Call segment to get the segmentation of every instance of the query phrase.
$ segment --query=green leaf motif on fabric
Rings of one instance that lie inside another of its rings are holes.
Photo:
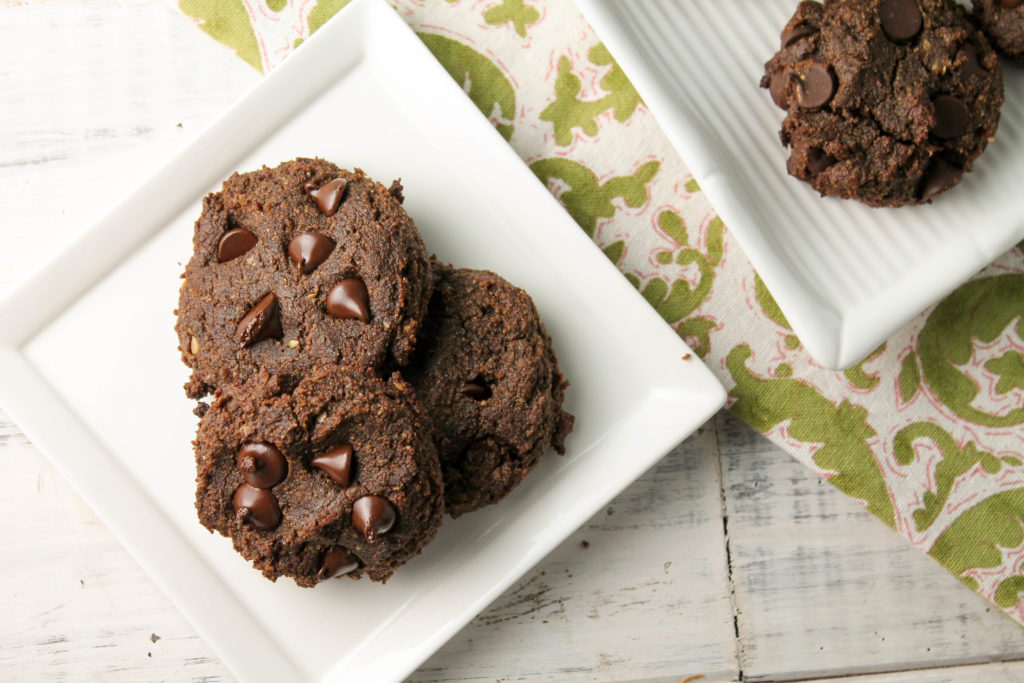
[[[958,517],[938,539],[929,553],[964,583],[976,591],[979,587],[978,582],[972,577],[964,575],[967,570],[999,567],[1003,561],[1001,548],[1014,549],[1020,547],[1024,541],[1024,523],[1019,512],[1024,509],[1024,489],[1014,489],[992,496],[982,501]],[[996,603],[1005,608],[1013,607],[1017,602],[1021,577],[1010,577],[1001,583],[996,592]]]
[[[658,220],[659,227],[672,239],[680,246],[688,246],[689,240],[687,229],[683,218],[677,213],[673,211],[664,211],[659,215]]]
[[[855,388],[863,390],[869,390],[875,388],[880,382],[880,377],[876,374],[869,374],[864,368],[865,365],[884,352],[887,344],[885,342],[860,363],[844,371],[844,376]]]
[[[900,392],[901,400],[905,403],[909,402],[916,394],[920,386],[921,377],[918,367],[918,362],[916,353],[911,352],[903,359],[898,380]]]
[[[524,4],[523,0],[504,0],[501,4],[490,8],[484,14],[484,20],[488,25],[499,26],[511,22],[517,34],[521,37],[527,37],[527,26],[532,25],[540,18],[540,12],[534,8]]]
[[[515,104],[516,98],[514,89],[511,83],[494,63],[485,56],[462,43],[442,35],[426,33],[418,33],[420,38],[455,81],[464,87],[468,84],[468,95],[481,112],[493,121],[498,131],[506,140],[510,140],[514,129]]]
[[[848,495],[865,502],[868,510],[892,528],[895,524],[895,517],[887,486],[868,442],[877,433],[867,422],[867,410],[844,399],[838,406],[829,401],[812,386],[798,379],[786,378],[762,378],[752,373],[745,364],[753,354],[749,345],[742,344],[729,351],[726,366],[736,384],[730,393],[736,400],[732,408],[733,413],[762,433],[786,422],[791,438],[807,444],[820,444],[812,458],[817,467],[834,473],[828,481]]]
[[[284,9],[287,4],[287,0],[266,0],[267,7],[275,12],[279,12]]]
[[[790,325],[776,302],[759,275],[755,275],[755,293],[758,302],[766,316],[774,322],[784,328],[791,331]]]
[[[615,213],[614,198],[621,197],[629,207],[639,208],[648,201],[647,185],[656,174],[660,166],[658,161],[645,162],[633,175],[613,177],[602,184],[594,173],[578,162],[561,158],[540,159],[529,166],[546,187],[556,178],[570,187],[561,194],[560,199],[567,210],[588,236],[593,236],[599,218],[611,218]]]
[[[711,349],[710,332],[717,327],[718,323],[711,319],[705,317],[695,316],[682,322],[677,329],[677,333],[701,359],[706,359]]]
[[[1010,351],[1000,357],[990,360],[985,364],[985,368],[1000,378],[997,383],[996,390],[998,394],[1006,394],[1016,389],[1024,389],[1024,355],[1016,351]]]
[[[254,31],[242,0],[222,0],[218,2],[209,2],[205,0],[180,0],[179,7],[184,14],[199,21],[198,27],[218,41],[233,49],[237,55],[259,71],[263,70],[262,63]]]
[[[979,450],[973,442],[969,442],[961,449],[949,433],[939,425],[929,422],[919,422],[908,425],[898,432],[893,443],[894,455],[898,463],[905,466],[912,464],[915,458],[914,443],[922,439],[931,441],[942,454],[942,459],[935,468],[936,492],[926,491],[923,496],[923,507],[914,511],[913,518],[918,531],[925,531],[935,522],[947,502],[956,480],[978,464],[989,474],[997,473],[1003,465],[1000,459],[990,453]]]
[[[688,192],[693,193],[700,191],[700,186],[695,178],[692,178],[685,183],[684,187]]]
[[[599,128],[596,117],[609,110],[614,111],[614,117],[620,124],[628,120],[642,100],[603,44],[599,43],[588,52],[588,60],[596,66],[611,66],[610,71],[600,80],[600,86],[608,93],[596,101],[583,101],[579,97],[582,87],[581,79],[573,73],[571,61],[566,56],[560,57],[555,85],[556,99],[541,112],[540,119],[553,123],[555,142],[561,146],[571,145],[573,137],[572,128],[581,128],[586,135],[593,137],[597,135]]]
[[[979,393],[978,383],[958,368],[971,361],[975,340],[983,344],[994,342],[1016,320],[1015,333],[1024,338],[1024,274],[1004,274],[972,281],[962,286],[936,307],[929,317],[919,336],[919,355],[925,383],[939,400],[965,420],[991,427],[1004,427],[1024,424],[1024,408],[1016,408],[1001,416],[984,412],[972,405]],[[1012,360],[1007,362],[1004,388],[1015,381],[1016,375],[1008,366]]]
[[[706,242],[709,262],[714,266],[718,266],[722,261],[724,254],[724,235],[725,227],[724,223],[720,217],[715,216],[708,225]]]
[[[348,4],[351,0],[319,0],[310,13],[309,18],[309,29],[311,35],[318,29],[329,19],[343,7]]]
[[[625,240],[619,240],[604,248],[603,252],[609,259],[612,263],[617,265],[621,259],[625,250]]]
[[[710,296],[715,276],[714,267],[721,258],[720,250],[715,263],[697,249],[690,247],[685,222],[675,211],[663,211],[658,218],[659,227],[672,239],[682,247],[673,257],[671,252],[660,252],[655,258],[666,265],[672,261],[681,266],[696,266],[700,276],[695,287],[687,279],[681,278],[669,284],[657,277],[649,281],[640,292],[645,298],[668,323],[673,324],[688,317],[698,309]],[[715,321],[702,317],[696,317],[685,321],[676,332],[689,342],[694,351],[703,359],[710,352],[710,332],[716,325]],[[713,232],[719,231],[718,243],[721,241],[721,227],[716,228],[714,221],[709,225],[709,242],[714,242]]]

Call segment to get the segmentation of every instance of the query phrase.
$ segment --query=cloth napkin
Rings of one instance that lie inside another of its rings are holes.
[[[809,358],[770,294],[615,61],[571,1],[556,0],[392,0],[397,11],[581,227],[730,390],[729,409],[946,567],[951,573],[1024,625],[1024,349],[1024,242],[898,332],[860,364],[841,373],[824,369]],[[348,0],[180,0],[176,5],[203,30],[230,47],[255,68],[269,72]]]

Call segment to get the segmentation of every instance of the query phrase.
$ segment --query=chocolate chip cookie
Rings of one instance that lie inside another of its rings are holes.
[[[823,3],[802,1],[781,35],[781,50],[768,62],[761,85],[769,90],[774,103],[787,112],[780,135],[783,145],[791,149],[787,171],[825,195],[854,199],[875,207],[894,207],[927,202],[956,185],[995,135],[1003,98],[1002,78],[997,57],[982,33],[971,24],[964,9],[951,0],[827,0]]]
[[[1024,0],[973,0],[974,14],[979,24],[994,47],[1006,56],[1024,64]]]
[[[258,371],[244,383],[220,389],[201,421],[195,443],[197,466],[196,506],[201,524],[231,538],[236,550],[272,581],[284,574],[306,588],[333,576],[363,576],[382,582],[434,537],[443,516],[442,478],[428,423],[418,406],[411,388],[396,374],[387,382],[368,374],[335,366],[314,367],[295,387],[284,376]]]
[[[186,268],[179,299],[177,329],[182,359],[193,371],[185,393],[197,399],[219,387],[244,381],[259,369],[299,377],[317,364],[336,363],[380,370],[409,361],[429,301],[434,279],[418,229],[401,206],[401,184],[386,188],[357,169],[349,172],[321,159],[296,159],[275,167],[231,176],[220,191],[206,197],[194,232],[194,254]]]
[[[484,271],[438,267],[441,276],[430,305],[422,354],[407,374],[435,428],[444,481],[446,510],[454,517],[498,501],[518,485],[551,446],[563,454],[565,438],[572,428],[573,417],[561,409],[566,383],[562,378],[549,338],[530,297],[495,274]]]

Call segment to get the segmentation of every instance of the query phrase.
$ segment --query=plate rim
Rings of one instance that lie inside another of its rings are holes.
[[[232,591],[208,590],[223,581],[167,517],[162,508],[147,495],[140,481],[134,478],[34,366],[23,350],[84,289],[91,289],[120,262],[119,258],[161,228],[137,229],[129,238],[122,235],[112,250],[102,248],[115,232],[124,232],[125,219],[144,206],[164,224],[182,210],[180,192],[166,192],[167,180],[177,169],[189,169],[192,158],[230,127],[231,122],[287,82],[290,74],[317,64],[318,59],[330,54],[332,70],[339,59],[366,56],[366,44],[343,42],[344,49],[331,42],[348,25],[356,22],[408,43],[425,57],[424,67],[437,75],[438,97],[448,101],[475,131],[468,135],[491,135],[503,165],[538,184],[538,196],[558,210],[569,241],[586,249],[593,266],[604,270],[615,287],[636,304],[636,314],[650,321],[656,334],[671,336],[685,354],[689,349],[584,234],[469,99],[385,0],[353,0],[299,47],[283,64],[259,81],[163,165],[46,262],[0,298],[0,314],[13,323],[0,330],[0,405],[79,493],[108,528],[236,675],[247,680],[298,680],[303,667],[260,626],[245,618]],[[552,535],[516,568],[473,601],[458,619],[431,633],[423,647],[388,674],[405,677],[577,527]],[[691,362],[703,379],[694,390],[707,400],[689,419],[698,423],[664,439],[636,476],[610,491],[610,499],[724,405],[727,392],[695,356]],[[170,572],[161,561],[170,548],[187,549],[189,572]],[[102,253],[103,258],[85,264],[77,252]],[[199,178],[187,186],[210,186],[222,180],[218,172],[211,183]],[[330,679],[347,660],[342,657],[324,677]],[[141,541],[143,535],[161,537],[160,543]],[[99,482],[93,472],[98,465],[106,478]],[[203,586],[203,598],[188,590]],[[56,418],[65,428],[51,429]],[[187,192],[189,203],[201,196]]]

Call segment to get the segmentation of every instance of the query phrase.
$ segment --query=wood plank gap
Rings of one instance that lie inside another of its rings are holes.
[[[712,446],[715,452],[718,471],[719,489],[725,554],[730,606],[732,613],[736,652],[737,676],[737,681],[745,681],[743,643],[740,632],[739,614],[736,597],[735,584],[733,578],[733,564],[731,554],[728,524],[728,510],[726,498],[725,474],[723,470],[719,433],[723,414],[721,410],[712,420],[713,426],[712,433],[713,441]]]

